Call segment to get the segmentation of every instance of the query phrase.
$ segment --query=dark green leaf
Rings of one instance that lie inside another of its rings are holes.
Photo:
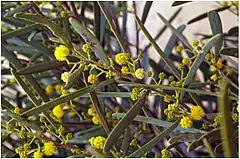
[[[185,3],[192,2],[190,1],[174,1],[171,6],[172,6],[172,7],[181,5]]]
[[[153,1],[146,1],[142,15],[141,22],[142,20],[143,25],[144,25],[147,18],[149,12],[152,5]]]
[[[77,69],[73,72],[70,74],[68,78],[65,87],[64,85],[65,89],[69,89],[74,83],[79,82],[80,78],[80,77],[82,74],[84,70],[85,66],[85,64],[81,64],[78,69]]]
[[[34,64],[18,70],[17,73],[20,75],[30,74],[43,72],[46,71],[54,69],[58,67],[64,66],[67,63],[65,62],[61,62],[54,60],[51,61],[43,62],[42,63]]]
[[[235,27],[234,27],[230,29],[229,28],[228,35],[233,36],[238,36],[239,34],[239,27],[237,26]]]
[[[204,13],[188,21],[187,24],[191,24],[198,21],[203,19],[207,17],[208,13]],[[220,12],[230,8],[232,6],[228,6],[224,7],[213,10],[211,11]]]
[[[9,111],[14,109],[14,106],[11,104],[6,100],[5,100],[3,96],[1,96],[1,104],[3,107],[4,108],[8,109]]]
[[[238,58],[239,57],[239,53],[238,48],[224,47],[226,48],[223,48],[220,52],[220,54],[230,56],[237,57]]]
[[[8,17],[13,15],[18,12],[27,12],[27,10],[28,10],[32,7],[32,3],[26,3],[28,4],[21,5],[15,8],[15,9],[8,12],[3,16]]]
[[[103,150],[105,153],[109,152],[109,151],[116,142],[119,137],[123,134],[124,130],[128,127],[131,122],[137,115],[140,111],[141,109],[146,96],[147,92],[144,92],[144,93],[140,99],[136,102],[126,114],[117,124],[113,129],[106,140]]]
[[[53,107],[63,103],[68,102],[68,101],[78,97],[84,94],[91,92],[97,88],[99,88],[112,83],[114,80],[115,79],[110,79],[105,81],[104,81],[98,84],[83,88],[67,95],[57,98],[54,99],[43,104],[39,106],[26,111],[23,114],[27,116],[30,116],[38,114],[52,108]]]
[[[214,11],[212,11],[208,13],[208,17],[212,32],[213,36],[217,34],[218,34],[222,35],[223,34],[222,29],[222,25],[220,17],[218,13]],[[215,45],[214,47],[215,59],[217,61],[220,55],[220,53],[219,52],[222,47],[223,43],[223,38],[221,35],[221,37]]]
[[[103,60],[108,66],[109,64],[109,62],[107,57],[102,47],[99,42],[94,35],[91,34],[87,28],[86,28],[78,21],[76,19],[70,18],[69,21],[70,23],[78,34],[82,37],[89,46],[91,49],[99,59]]]
[[[140,156],[148,151],[156,145],[161,140],[165,137],[169,135],[169,133],[171,133],[178,125],[180,121],[180,119],[177,120],[171,125],[163,131],[158,135],[151,140],[136,151],[132,153],[132,154],[127,157],[131,158],[136,157],[140,157]]]

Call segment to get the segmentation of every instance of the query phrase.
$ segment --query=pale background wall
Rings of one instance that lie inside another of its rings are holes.
[[[191,19],[197,16],[210,10],[218,8],[220,6],[216,2],[212,1],[205,1],[186,3],[180,6],[171,7],[172,1],[154,1],[151,8],[146,21],[145,26],[153,37],[157,34],[164,24],[161,20],[156,13],[158,12],[162,14],[167,20],[179,7],[183,7],[179,14],[171,24],[176,28],[181,24],[185,24]],[[198,33],[211,34],[210,24],[209,26],[208,17],[198,22],[188,25],[187,26],[183,33],[187,38],[190,41],[197,38],[193,33]],[[233,26],[238,25],[238,21],[237,16],[226,10],[225,11],[219,12],[223,27],[223,31],[226,32]],[[128,18],[128,22],[127,24],[129,29],[128,30],[129,40],[133,43],[135,43],[135,23],[133,17],[129,14]],[[163,35],[159,38],[157,42],[163,50],[165,48],[166,44],[172,33],[168,28]],[[141,19],[143,9],[146,1],[136,1],[137,10],[137,14]],[[157,62],[159,57],[154,49],[151,47],[149,51],[152,52],[148,55]],[[140,32],[140,45],[145,46],[149,43],[146,37]],[[132,7],[132,1],[128,1],[130,7]]]

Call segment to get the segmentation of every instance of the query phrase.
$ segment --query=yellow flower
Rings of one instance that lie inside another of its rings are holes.
[[[170,152],[166,149],[164,149],[161,151],[162,157],[163,158],[171,158],[172,157]]]
[[[54,143],[55,142],[49,141],[48,142],[44,142],[44,144],[43,151],[44,155],[49,156],[51,156],[55,154],[57,149],[57,148]]]
[[[121,70],[121,72],[123,75],[127,75],[129,72],[129,71],[128,67],[124,66],[123,66]]]
[[[61,80],[66,83],[70,73],[69,72],[65,72],[61,74]]]
[[[45,91],[46,95],[51,95],[54,90],[52,85],[48,85],[45,87]]]
[[[223,67],[222,61],[219,59],[216,64],[216,66],[218,69],[222,69]]]
[[[88,109],[88,114],[91,116],[95,116],[96,114],[96,112],[94,108],[92,107]]]
[[[67,56],[70,54],[70,51],[66,46],[62,45],[58,46],[60,47],[56,47],[54,54],[56,59],[59,61],[65,61]]]
[[[190,112],[191,110],[191,118],[194,120],[201,120],[205,115],[205,113],[202,107],[200,106],[192,106]]]
[[[62,85],[58,84],[55,86],[55,89],[56,93],[61,94],[62,92],[62,87],[63,89]]]
[[[197,40],[193,40],[192,43],[193,47],[194,45],[195,47],[199,45],[199,41]]]
[[[215,74],[210,77],[210,78],[212,81],[216,81],[218,78],[217,74]]]
[[[88,82],[92,84],[95,84],[97,80],[97,76],[93,74],[90,74],[88,77]]]
[[[120,53],[116,55],[115,56],[115,61],[120,65],[122,65],[126,64],[129,58],[127,54],[128,53]]]
[[[142,68],[138,68],[135,72],[135,74],[136,78],[141,79],[143,79],[145,75],[144,73],[144,69]]]
[[[191,62],[190,61],[188,58],[183,58],[182,60],[182,64],[186,66],[187,65]]]
[[[64,112],[61,105],[56,105],[58,106],[54,107],[52,111],[54,116],[56,116],[58,118],[62,118],[64,116]]]
[[[92,50],[90,49],[88,44],[84,44],[82,47],[82,50],[87,53],[88,53]]]
[[[180,122],[181,127],[184,128],[190,128],[192,126],[192,122],[191,118],[190,118],[186,116],[182,118]]]
[[[213,65],[211,65],[210,68],[211,71],[213,72],[217,71],[217,68]]]
[[[96,115],[92,117],[92,121],[95,125],[99,125],[101,122],[98,116]]]
[[[20,115],[21,113],[21,109],[20,108],[16,106],[14,109],[14,113]]]
[[[184,48],[182,46],[178,45],[177,47],[176,45],[176,51],[180,53],[182,52]]]
[[[92,147],[93,147],[97,149],[103,149],[104,145],[106,141],[106,138],[105,138],[101,136],[98,136],[94,138],[93,136],[89,141]]]
[[[39,151],[35,151],[37,152],[34,152],[33,157],[36,158],[43,158],[43,153]]]

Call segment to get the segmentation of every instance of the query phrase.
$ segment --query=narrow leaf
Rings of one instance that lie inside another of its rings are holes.
[[[103,60],[108,66],[109,64],[109,62],[107,57],[102,47],[97,39],[90,33],[88,29],[83,26],[80,22],[73,18],[70,18],[69,21],[70,23],[78,34],[82,37],[89,46],[91,49],[99,59]]]
[[[207,149],[210,154],[210,155],[212,158],[216,158],[216,156],[213,150],[211,145],[206,138],[203,138],[202,140]]]
[[[200,52],[199,53],[193,63],[186,77],[186,79],[184,83],[184,86],[188,86],[194,77],[201,64],[204,60],[206,55],[213,46],[218,42],[221,37],[221,36],[222,35],[218,34],[214,36],[210,39],[208,41],[204,46],[202,51]]]
[[[152,37],[147,30],[143,25],[139,18],[136,16],[135,15],[135,19],[139,27],[141,28],[145,35],[156,50],[159,54],[161,58],[162,60],[163,58],[163,60],[174,75],[179,79],[180,79],[180,74],[178,70],[177,70],[175,66],[172,62],[172,61],[165,57],[165,56],[162,50],[161,49],[153,39]]]
[[[141,22],[142,20],[143,25],[144,25],[147,18],[149,12],[152,5],[153,1],[146,1],[142,15]]]
[[[227,47],[223,48],[220,52],[220,54],[229,56],[236,57],[238,58],[239,56],[239,51],[238,50],[240,49],[236,48]]]
[[[218,98],[219,111],[221,114],[220,123],[221,129],[220,129],[222,141],[223,143],[224,157],[238,157],[237,148],[237,146],[235,140],[232,135],[234,129],[233,128],[231,122],[232,124],[231,117],[231,107],[229,107],[228,94],[228,84],[226,79],[223,79],[220,84],[220,91],[221,97]]]
[[[166,19],[159,13],[156,14],[160,17],[160,18],[165,24],[166,26],[170,28],[173,33],[178,37],[180,41],[188,47],[188,49],[193,50],[193,48],[189,43],[185,37],[181,34],[179,34],[179,33]]]
[[[217,34],[218,34],[222,35],[223,33],[222,29],[222,25],[220,17],[218,13],[214,11],[212,11],[208,13],[208,17],[212,32],[213,36]],[[221,35],[221,37],[217,43],[216,43],[214,47],[215,59],[217,61],[220,55],[220,53],[219,52],[223,44],[223,38]]]
[[[139,115],[138,115],[132,120],[145,123],[155,125],[162,127],[167,127],[173,123],[166,121],[153,118],[143,116]],[[199,133],[203,134],[207,133],[205,131],[193,128],[187,128],[189,129],[182,128],[179,126],[177,126],[175,130],[178,131],[185,133],[192,133],[196,134]],[[114,117],[117,118],[123,118],[125,115],[125,113],[115,113],[111,115]]]
[[[173,7],[181,5],[185,3],[192,2],[190,1],[174,1],[171,6]]]
[[[34,64],[18,70],[17,72],[19,75],[23,75],[37,73],[43,72],[57,68],[66,65],[66,62],[61,62],[54,60],[51,61],[43,62],[42,63]]]
[[[156,145],[161,140],[165,137],[169,135],[169,133],[171,133],[178,125],[180,121],[180,119],[177,120],[171,125],[163,131],[158,135],[151,140],[136,151],[132,153],[132,154],[127,157],[131,158],[136,157],[140,157],[140,156],[148,151]]]
[[[65,89],[69,89],[72,85],[80,80],[80,75],[81,77],[83,70],[84,72],[85,64],[81,64],[78,69],[77,69],[73,72],[70,74],[68,78],[65,87],[64,85]]]
[[[26,3],[28,4],[21,5],[15,8],[15,9],[8,12],[3,16],[8,17],[13,15],[18,12],[27,12],[27,10],[28,10],[33,6],[32,3]]]
[[[9,111],[14,109],[14,106],[11,104],[6,100],[5,100],[3,96],[1,96],[1,104],[3,107],[4,108],[8,109]]]
[[[26,111],[23,113],[21,114],[28,116],[30,116],[38,114],[52,108],[53,107],[66,102],[82,95],[90,92],[96,89],[112,83],[114,80],[115,79],[111,79],[104,81],[96,85],[92,85],[88,87],[83,88],[67,95],[57,98],[54,99],[43,104],[39,106]]]
[[[38,23],[45,26],[52,31],[53,34],[61,39],[67,47],[71,49],[72,48],[72,44],[69,38],[68,37],[68,36],[59,25],[57,25],[51,22],[45,17],[41,16],[37,14],[22,13],[18,13],[13,16],[20,19],[22,19],[36,23]]]
[[[146,96],[147,92],[144,92],[144,93],[140,99],[136,102],[126,114],[117,124],[113,129],[106,140],[106,141],[103,149],[104,153],[110,152],[109,151],[116,142],[119,137],[123,134],[124,130],[128,127],[131,122],[137,115],[140,111],[141,109]]]
[[[198,21],[203,19],[207,17],[208,15],[208,13],[204,13],[188,21],[187,24],[191,24]],[[214,10],[211,11],[220,12],[230,8],[232,6],[227,6],[225,7],[218,8]]]

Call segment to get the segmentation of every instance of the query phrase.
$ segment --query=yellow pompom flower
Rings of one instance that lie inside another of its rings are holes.
[[[128,67],[124,66],[123,66],[121,70],[121,72],[123,75],[127,75],[129,72],[129,71]]]
[[[170,152],[166,149],[164,149],[161,151],[162,157],[163,158],[171,158],[172,157]]]
[[[202,107],[200,106],[192,106],[190,112],[191,110],[191,118],[194,120],[201,120],[205,115],[205,113]]]
[[[101,136],[96,136],[98,137],[93,138],[95,137],[90,138],[89,143],[90,141],[91,146],[97,149],[103,149],[104,145],[106,141],[106,138],[105,138]]]
[[[52,111],[54,116],[56,116],[58,118],[62,118],[64,116],[64,112],[61,105],[56,105],[58,106],[54,107]]]
[[[98,116],[96,115],[92,117],[92,121],[95,125],[99,125],[101,122]]]
[[[182,118],[180,122],[180,124],[182,128],[190,128],[192,125],[192,121],[190,117],[185,116],[185,117]]]
[[[45,88],[45,94],[47,95],[51,95],[53,93],[54,89],[52,85],[47,85]]]
[[[218,78],[217,74],[212,75],[210,78],[213,82],[214,81],[218,80]]]
[[[142,68],[138,68],[135,72],[135,74],[136,78],[141,79],[143,79],[145,75],[144,73],[144,69]]]
[[[49,156],[51,156],[55,154],[57,149],[56,144],[55,146],[54,142],[50,141],[46,142],[44,142],[44,144],[43,151],[44,155]]]
[[[95,116],[96,114],[96,112],[94,108],[92,107],[88,109],[88,114],[91,116]]]
[[[216,66],[218,69],[222,69],[223,67],[222,61],[219,59],[216,64]]]
[[[34,152],[33,157],[36,158],[43,158],[43,153],[39,151],[35,151],[37,152]]]
[[[88,44],[84,44],[82,47],[82,50],[87,53],[88,53],[92,50],[90,49]]]
[[[61,84],[57,84],[55,87],[55,89],[56,93],[61,94],[62,92],[62,88],[63,88]]]
[[[59,61],[65,61],[67,56],[70,54],[70,50],[65,46],[63,45],[59,45],[61,46],[56,47],[54,54],[56,59]]]
[[[95,84],[97,80],[97,76],[93,74],[90,74],[88,77],[88,82],[92,84]]]
[[[16,114],[20,115],[21,113],[21,109],[19,107],[15,107],[13,112]]]
[[[183,58],[182,60],[182,64],[186,66],[190,63],[190,59],[188,58]]]
[[[61,74],[61,80],[66,83],[70,73],[69,72],[65,72]]]
[[[126,64],[129,58],[127,54],[128,53],[120,53],[116,55],[115,56],[115,61],[120,65],[122,65]]]

